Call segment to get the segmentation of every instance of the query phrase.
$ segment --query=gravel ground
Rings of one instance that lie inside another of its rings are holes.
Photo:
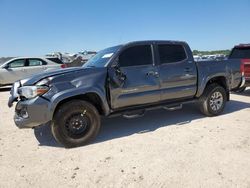
[[[90,145],[73,149],[65,149],[55,142],[46,126],[42,127],[35,131],[31,129],[20,130],[15,127],[12,119],[14,109],[6,107],[9,90],[1,89],[0,95],[0,187],[97,187],[224,187],[250,187],[250,89],[241,95],[231,94],[231,100],[227,105],[225,111],[221,116],[209,118],[202,116],[194,105],[187,105],[181,110],[171,112],[162,110],[148,112],[144,117],[130,120],[122,118],[104,119],[102,129],[96,141]]]

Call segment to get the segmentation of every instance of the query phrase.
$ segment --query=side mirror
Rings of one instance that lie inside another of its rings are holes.
[[[119,64],[115,64],[117,65],[112,66],[109,71],[109,75],[112,83],[117,87],[122,87],[124,84],[126,79],[126,75],[122,72],[119,66]]]
[[[9,67],[10,69],[9,64],[8,64],[4,66],[5,69],[9,69]]]
[[[126,76],[121,70],[119,66],[120,65],[118,65],[114,67],[116,74],[120,80],[124,82],[126,80]]]

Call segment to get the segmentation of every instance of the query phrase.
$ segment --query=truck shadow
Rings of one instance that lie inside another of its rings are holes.
[[[154,131],[160,128],[169,126],[173,125],[178,126],[188,126],[194,120],[200,119],[206,117],[201,114],[196,106],[192,104],[187,105],[183,105],[183,109],[175,111],[168,111],[161,109],[147,112],[143,117],[132,119],[126,119],[122,117],[108,118],[102,118],[102,126],[100,132],[98,136],[92,144],[104,142],[110,140],[129,136],[135,134],[141,134]],[[41,146],[62,147],[61,145],[57,144],[52,135],[49,126],[42,126],[42,127],[35,129],[34,132],[37,139]],[[227,105],[222,115],[232,113],[246,108],[250,108],[250,104],[238,101],[231,100]]]
[[[244,92],[239,93],[235,93],[233,94],[244,96],[250,96],[250,88],[248,87]]]

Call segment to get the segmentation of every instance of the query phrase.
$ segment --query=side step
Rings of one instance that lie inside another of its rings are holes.
[[[164,106],[163,109],[170,111],[172,111],[182,109],[182,104],[178,104],[180,105],[168,106]]]
[[[122,114],[123,117],[129,119],[141,117],[145,115],[145,110],[140,110],[136,111],[133,111],[129,113],[126,113]]]

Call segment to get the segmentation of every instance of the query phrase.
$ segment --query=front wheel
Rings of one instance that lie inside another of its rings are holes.
[[[79,100],[73,100],[66,103],[59,107],[59,108],[55,113],[53,121],[51,127],[52,133],[54,137],[59,143],[63,145],[67,148],[82,146],[88,143],[96,137],[99,131],[100,127],[100,117],[98,112],[95,107],[91,104],[85,101]]]
[[[217,84],[211,84],[207,86],[202,96],[200,97],[199,102],[201,112],[207,116],[214,116],[219,115],[223,111],[227,100],[227,96],[226,91],[224,88]]]

